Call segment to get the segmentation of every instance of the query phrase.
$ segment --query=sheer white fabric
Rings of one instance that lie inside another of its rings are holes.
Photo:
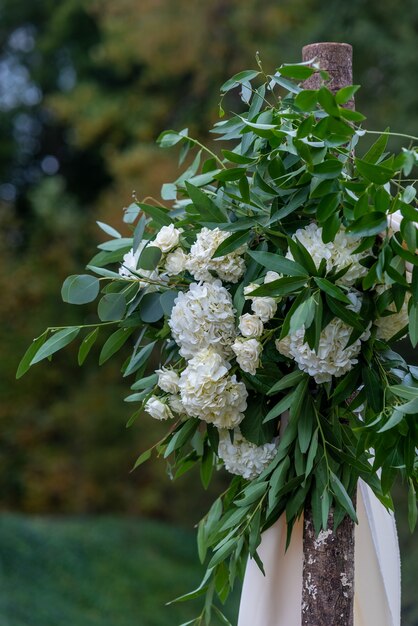
[[[360,481],[358,490],[357,509],[359,523],[356,527],[355,536],[355,581],[354,626],[400,626],[400,561],[397,534],[393,515],[387,512],[367,486]],[[276,524],[263,534],[259,551],[266,573],[264,577],[253,560],[248,561],[241,598],[238,626],[301,626],[301,609],[303,550],[302,534],[303,530],[301,519],[294,527],[290,548],[285,553],[286,529],[285,518],[281,517]]]

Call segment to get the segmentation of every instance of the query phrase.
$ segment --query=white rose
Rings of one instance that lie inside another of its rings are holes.
[[[232,349],[235,353],[238,364],[243,371],[255,376],[255,374],[260,362],[260,357],[262,350],[262,345],[256,338],[249,339],[237,338],[232,346]]]
[[[246,300],[251,299],[251,293],[256,289],[260,287],[260,285],[256,283],[250,283],[249,285],[245,286],[243,290],[244,296]]]
[[[282,276],[278,273],[274,271],[268,271],[265,276],[264,280],[264,284],[266,284],[282,278]]]
[[[181,230],[175,228],[173,224],[168,225],[170,226],[163,226],[156,236],[152,244],[153,245],[161,249],[162,252],[165,253],[169,251],[173,248],[178,245],[181,232]]]
[[[187,256],[180,247],[173,252],[167,255],[165,263],[165,270],[169,276],[181,274],[185,269],[187,258]]]
[[[270,320],[275,315],[277,308],[277,304],[274,298],[268,297],[256,297],[252,300],[251,309],[264,323]]]
[[[176,413],[181,414],[185,412],[183,404],[180,395],[170,395],[168,399],[168,403],[169,403],[171,409]]]
[[[158,375],[158,386],[164,391],[171,394],[176,394],[179,388],[178,386],[179,378],[178,374],[173,370],[164,367],[161,369],[155,371]]]
[[[165,420],[174,417],[170,409],[167,404],[163,403],[159,398],[155,396],[151,396],[146,403],[144,408],[147,413],[152,417],[159,420]]]
[[[240,316],[239,327],[241,334],[245,337],[257,337],[262,335],[264,328],[263,323],[259,317],[247,313],[247,314]]]

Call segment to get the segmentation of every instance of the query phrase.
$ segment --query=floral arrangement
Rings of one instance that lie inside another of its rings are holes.
[[[99,363],[104,363],[129,341],[133,353],[123,367],[123,375],[133,380],[127,401],[139,404],[129,424],[143,414],[168,422],[167,435],[137,459],[137,467],[153,454],[169,459],[178,475],[199,463],[203,485],[208,486],[213,470],[224,467],[233,477],[228,488],[215,502],[198,527],[198,551],[203,563],[208,559],[207,572],[199,588],[179,600],[207,594],[203,613],[189,624],[229,623],[213,598],[224,602],[250,555],[263,567],[257,553],[261,533],[285,513],[289,532],[306,505],[312,508],[316,532],[326,528],[331,505],[337,525],[347,514],[356,520],[352,496],[361,477],[388,508],[392,506],[390,492],[398,474],[409,489],[409,521],[412,529],[417,519],[418,368],[409,365],[391,347],[395,341],[408,335],[413,346],[418,343],[418,268],[415,189],[409,176],[418,162],[418,153],[412,143],[395,155],[386,151],[391,132],[378,133],[377,140],[358,158],[360,139],[373,132],[360,128],[365,116],[345,106],[359,87],[346,87],[333,94],[327,87],[329,76],[313,63],[281,66],[273,75],[265,75],[263,68],[239,72],[221,87],[222,98],[237,87],[247,110],[222,119],[211,130],[225,146],[217,155],[186,132],[165,131],[158,140],[162,147],[181,146],[180,164],[192,149],[196,154],[178,180],[162,185],[162,203],[133,202],[125,211],[124,221],[131,229],[131,237],[124,237],[111,226],[98,224],[109,237],[87,267],[90,273],[68,277],[62,286],[63,301],[81,305],[99,298],[97,322],[83,327],[49,328],[33,342],[20,364],[18,376],[82,335],[78,361],[82,365],[102,328],[114,329],[103,346]],[[324,84],[317,90],[304,89],[302,82],[318,71]],[[150,373],[149,358],[158,354],[160,367]]]

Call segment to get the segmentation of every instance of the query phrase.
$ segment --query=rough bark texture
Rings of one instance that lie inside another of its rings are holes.
[[[328,521],[328,530],[320,532],[317,537],[314,529],[311,510],[305,508],[304,517],[304,536],[303,540],[304,548],[302,603],[302,626],[353,626],[354,570],[354,522],[346,516],[336,532],[333,531],[333,511],[331,510]]]
[[[353,626],[354,588],[354,522],[347,516],[335,532],[333,530],[333,509],[330,511],[327,530],[323,531],[316,538],[312,517],[312,511],[307,507],[304,512],[304,525],[303,548],[304,555],[301,618],[302,626]],[[324,42],[305,46],[302,51],[303,61],[308,61],[315,57],[321,68],[327,71],[331,77],[330,87],[333,92],[352,83],[352,46],[345,44]],[[321,86],[321,78],[316,74],[303,83],[305,88],[316,89]],[[344,105],[354,110],[354,100]]]
[[[327,85],[334,93],[341,88],[352,84],[352,49],[351,45],[343,43],[324,42],[320,43],[309,44],[302,49],[302,57],[304,62],[314,59],[319,64],[320,68],[327,71],[330,75],[331,79],[330,84]],[[322,78],[317,73],[304,82],[304,88],[309,89],[318,89],[321,85]],[[345,105],[347,108],[354,109],[354,101],[352,100]]]

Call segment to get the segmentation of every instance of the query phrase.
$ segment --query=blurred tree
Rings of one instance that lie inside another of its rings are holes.
[[[14,370],[27,344],[49,324],[76,321],[59,301],[60,282],[89,259],[98,234],[88,213],[120,227],[121,207],[129,202],[134,188],[139,196],[159,194],[161,184],[175,177],[175,155],[158,150],[153,142],[163,128],[189,126],[191,134],[201,137],[216,119],[220,83],[238,70],[255,65],[255,52],[259,50],[267,72],[283,61],[299,60],[302,44],[320,40],[348,41],[354,45],[354,79],[364,86],[357,97],[358,108],[368,114],[370,127],[415,132],[418,124],[416,34],[418,23],[418,4],[413,0],[405,0],[401,12],[393,0],[374,3],[308,0],[195,0],[61,0],[58,4],[52,0],[0,0],[0,220],[2,259],[0,266],[1,299],[0,416],[0,486],[3,495],[2,506],[32,511],[69,511],[122,510],[181,518],[189,505],[188,496],[181,498],[182,487],[192,488],[196,475],[169,487],[161,462],[128,476],[136,455],[159,433],[159,425],[141,421],[128,431],[123,427],[130,413],[122,401],[126,391],[118,379],[118,369],[108,365],[97,374],[97,351],[90,356],[91,367],[79,372],[72,351],[53,372],[46,364],[15,385]],[[89,307],[81,307],[76,320],[90,319]],[[240,103],[232,98],[227,107],[235,110]],[[204,508],[202,490],[195,491]]]

